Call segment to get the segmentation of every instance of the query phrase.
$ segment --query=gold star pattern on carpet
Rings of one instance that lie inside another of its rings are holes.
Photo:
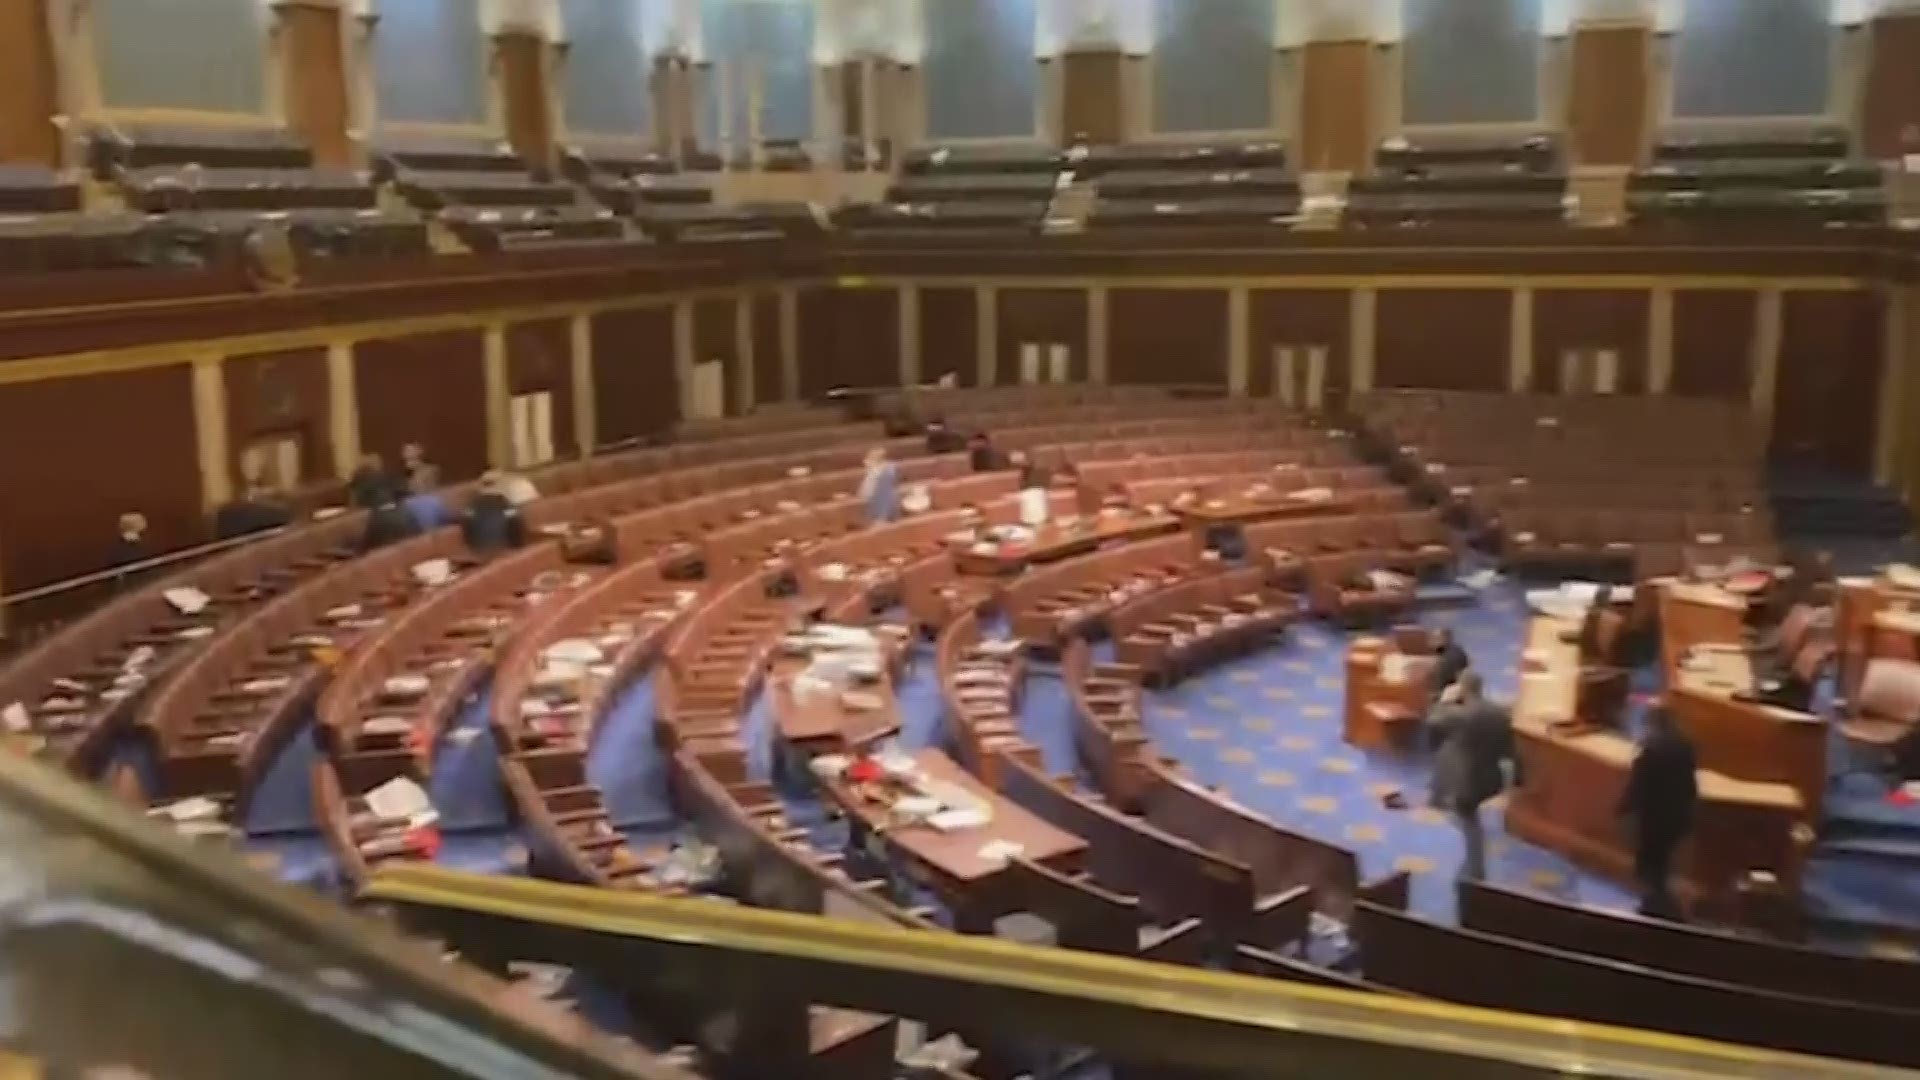
[[[1207,695],[1203,700],[1209,707],[1222,710],[1231,708],[1234,703],[1231,698],[1221,695]]]
[[[1283,663],[1283,667],[1288,670],[1299,673],[1306,673],[1312,671],[1312,665],[1306,661],[1298,660],[1291,660]]]
[[[1559,889],[1564,887],[1566,883],[1565,876],[1558,871],[1549,869],[1537,869],[1530,872],[1527,877],[1527,881],[1530,886],[1541,889]]]
[[[1357,772],[1359,768],[1358,763],[1348,759],[1337,757],[1329,757],[1321,760],[1319,766],[1322,771],[1339,774],[1351,774]]]
[[[1377,782],[1366,785],[1365,791],[1375,799],[1383,798],[1400,790],[1399,785],[1391,782]]]
[[[1295,695],[1293,690],[1283,687],[1268,687],[1262,690],[1262,695],[1271,700],[1281,701],[1294,699]]]
[[[1165,706],[1160,709],[1160,714],[1168,718],[1179,719],[1189,716],[1188,712],[1185,708],[1174,706]]]
[[[1213,741],[1221,738],[1222,732],[1218,727],[1196,726],[1187,728],[1187,733],[1190,738],[1201,741]]]
[[[1232,764],[1251,764],[1255,759],[1252,751],[1242,747],[1230,747],[1222,750],[1219,755],[1221,761]]]
[[[1314,744],[1313,740],[1303,736],[1284,736],[1279,739],[1279,744],[1282,749],[1298,752],[1310,750]]]
[[[1365,824],[1348,825],[1343,832],[1344,838],[1359,843],[1369,843],[1378,842],[1384,839],[1384,831],[1379,825]]]
[[[1337,800],[1331,797],[1323,796],[1311,796],[1298,799],[1296,805],[1302,810],[1310,813],[1321,814],[1332,814],[1337,806]]]
[[[1333,716],[1333,710],[1331,706],[1319,705],[1307,705],[1301,707],[1300,712],[1302,716],[1313,718],[1327,718]]]
[[[1280,787],[1291,786],[1297,781],[1292,773],[1282,770],[1262,770],[1257,777],[1257,782],[1263,786]]]
[[[1430,872],[1436,868],[1436,862],[1429,857],[1418,855],[1404,855],[1397,858],[1392,865],[1394,872],[1402,871],[1415,875]]]
[[[1438,809],[1430,806],[1422,806],[1414,809],[1410,816],[1415,822],[1425,825],[1442,825],[1446,823],[1446,815]]]
[[[1240,722],[1241,728],[1253,732],[1271,732],[1275,726],[1274,721],[1267,717],[1245,717]]]
[[[1257,682],[1258,678],[1257,674],[1253,672],[1243,671],[1236,671],[1228,674],[1229,681],[1245,684]]]
[[[1315,680],[1315,683],[1318,688],[1324,690],[1335,690],[1341,688],[1342,684],[1340,679],[1332,677],[1320,677]]]

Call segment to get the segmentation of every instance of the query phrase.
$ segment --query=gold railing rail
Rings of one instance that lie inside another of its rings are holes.
[[[1312,986],[982,938],[511,878],[485,877],[421,866],[382,869],[371,883],[366,898],[400,906],[404,918],[460,944],[481,943],[508,959],[545,960],[595,970],[667,970],[696,973],[712,987],[783,987],[825,1004],[1053,1038],[1092,1047],[1116,1060],[1248,1076],[1534,1077],[1575,1075],[1644,1078],[1881,1077],[1920,1074],[1642,1031]]]

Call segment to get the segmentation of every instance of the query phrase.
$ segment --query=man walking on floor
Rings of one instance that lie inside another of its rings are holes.
[[[1503,763],[1512,757],[1511,716],[1505,708],[1486,698],[1479,673],[1469,670],[1459,675],[1451,701],[1443,701],[1432,711],[1428,723],[1432,740],[1437,744],[1430,796],[1431,806],[1453,814],[1464,838],[1465,853],[1460,876],[1474,881],[1486,877],[1486,839],[1480,815],[1481,805],[1505,789],[1506,781]]]
[[[1642,891],[1641,915],[1678,920],[1683,916],[1669,886],[1673,858],[1688,832],[1698,796],[1695,748],[1664,707],[1648,712],[1647,733],[1634,760],[1619,810],[1628,823],[1635,845],[1635,872]]]

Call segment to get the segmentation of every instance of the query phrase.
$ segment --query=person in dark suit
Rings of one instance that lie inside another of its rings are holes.
[[[1480,806],[1507,786],[1503,766],[1514,754],[1509,710],[1486,698],[1479,674],[1468,669],[1460,675],[1450,696],[1429,715],[1428,728],[1437,746],[1430,795],[1431,806],[1454,815],[1463,837],[1465,852],[1460,876],[1475,880],[1485,877],[1485,833],[1480,817]]]
[[[1451,629],[1444,628],[1439,631],[1435,652],[1436,660],[1430,675],[1429,689],[1433,698],[1437,699],[1446,689],[1454,684],[1471,666],[1470,658]]]
[[[927,422],[924,432],[928,454],[945,454],[959,452],[966,448],[966,440],[959,432],[948,426],[943,418],[935,417]]]
[[[526,538],[524,521],[518,509],[502,492],[502,475],[496,471],[490,471],[481,477],[478,490],[469,506],[463,525],[463,538],[472,551],[482,554],[491,554],[502,550],[523,546]]]
[[[421,532],[420,525],[400,502],[395,491],[389,490],[383,493],[381,502],[369,511],[361,546],[364,553],[417,535]]]
[[[148,522],[144,515],[138,512],[128,512],[120,515],[118,521],[118,534],[108,553],[107,565],[108,569],[117,569],[141,562],[153,555],[146,537]],[[116,587],[124,586],[128,578],[123,574],[116,578]]]
[[[999,456],[993,446],[989,435],[985,432],[977,432],[969,438],[967,445],[970,469],[974,472],[984,472],[991,471],[999,466]]]
[[[221,539],[235,538],[282,527],[290,522],[290,511],[273,498],[271,492],[265,485],[255,482],[248,485],[241,497],[221,506],[215,516],[215,533]]]
[[[1635,844],[1635,872],[1642,891],[1641,914],[1677,920],[1681,913],[1669,887],[1673,858],[1690,828],[1698,797],[1696,753],[1692,742],[1663,707],[1649,711],[1647,731],[1634,760],[1619,810],[1628,825]]]
[[[396,500],[402,496],[404,485],[395,479],[386,469],[382,457],[375,452],[363,455],[358,466],[348,480],[347,493],[351,506],[372,509],[390,498]]]

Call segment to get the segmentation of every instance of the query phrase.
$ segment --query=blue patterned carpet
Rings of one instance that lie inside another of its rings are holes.
[[[1290,630],[1282,643],[1189,679],[1171,690],[1148,694],[1144,719],[1157,744],[1203,779],[1289,828],[1351,848],[1360,856],[1363,879],[1374,879],[1404,868],[1413,874],[1412,904],[1423,915],[1450,921],[1454,918],[1453,883],[1464,853],[1460,832],[1448,816],[1425,807],[1429,766],[1426,757],[1363,753],[1345,744],[1341,735],[1345,650],[1350,634],[1321,624],[1303,623]],[[1487,590],[1477,603],[1425,612],[1420,622],[1453,627],[1495,697],[1511,698],[1526,617],[1518,587],[1500,582]],[[1585,873],[1561,857],[1504,835],[1500,799],[1482,810],[1489,838],[1489,879],[1599,906],[1629,907],[1634,897],[1617,885]],[[1383,796],[1396,791],[1405,795],[1407,809],[1387,809]]]

